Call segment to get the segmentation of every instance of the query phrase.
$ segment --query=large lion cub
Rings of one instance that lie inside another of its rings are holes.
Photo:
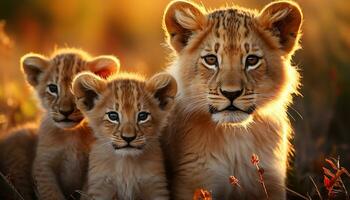
[[[168,199],[167,183],[163,163],[163,157],[160,145],[159,138],[161,130],[166,124],[167,120],[167,116],[172,107],[177,90],[177,85],[175,79],[171,76],[164,73],[155,75],[151,79],[146,81],[142,78],[131,74],[119,74],[107,81],[91,73],[86,73],[81,74],[76,77],[73,83],[73,91],[76,96],[78,108],[83,112],[92,128],[97,140],[93,146],[90,154],[89,161],[88,184],[87,195],[97,200],[110,200],[115,197],[118,199],[144,199],[148,200],[163,199]]]
[[[265,168],[264,179],[270,199],[282,200],[286,198],[285,184],[288,156],[291,149],[289,141],[293,133],[287,114],[287,107],[292,103],[292,94],[296,93],[299,82],[299,74],[289,60],[299,46],[300,31],[303,15],[298,5],[291,1],[276,1],[266,6],[259,12],[233,6],[208,11],[203,7],[187,1],[173,1],[168,6],[164,14],[164,26],[169,43],[175,54],[174,61],[169,70],[177,80],[179,87],[179,93],[175,109],[177,117],[172,118],[164,142],[171,169],[172,194],[174,199],[190,200],[196,188],[205,188],[213,193],[213,199],[265,199],[264,190],[260,186],[256,169],[250,160],[253,153],[259,155],[261,167]],[[241,188],[233,188],[228,183],[228,178],[232,174],[240,180]]]

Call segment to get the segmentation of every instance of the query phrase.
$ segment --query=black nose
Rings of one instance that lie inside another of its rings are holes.
[[[66,117],[67,117],[74,112],[74,109],[70,109],[68,110],[59,110],[60,113]]]
[[[132,137],[128,136],[121,136],[123,140],[127,142],[128,143],[132,142],[136,137],[137,136],[130,136]]]
[[[243,90],[233,91],[227,91],[220,89],[221,94],[227,98],[232,102],[233,101],[237,98],[242,94]]]

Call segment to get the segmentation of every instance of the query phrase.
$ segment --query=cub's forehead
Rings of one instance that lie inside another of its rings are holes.
[[[74,76],[75,75],[84,70],[85,70],[87,61],[84,57],[78,54],[70,53],[66,53],[68,54],[60,54],[53,57],[50,62],[50,66],[49,75],[57,76],[59,78],[65,79],[69,79],[71,80]]]
[[[208,16],[209,23],[212,23],[212,29],[215,30],[217,35],[219,36],[221,31],[227,35],[232,35],[236,36],[242,34],[244,34],[242,36],[249,34],[249,30],[253,28],[253,21],[256,15],[254,11],[246,10],[232,8],[229,8],[225,9],[212,11]],[[240,32],[241,29],[246,31],[242,33],[240,33]]]
[[[127,106],[127,105],[131,106],[133,105],[144,104],[147,99],[148,96],[146,91],[145,84],[144,82],[140,80],[128,79],[119,79],[111,82],[110,81],[108,86],[114,97],[117,101],[119,103],[121,103]]]
[[[250,10],[230,8],[225,8],[227,9],[218,10],[211,12],[208,16],[208,20],[211,25],[211,35],[210,39],[207,44],[208,48],[214,48],[216,51],[219,47],[223,47],[228,50],[241,49],[243,43],[250,43],[254,30],[256,12]]]

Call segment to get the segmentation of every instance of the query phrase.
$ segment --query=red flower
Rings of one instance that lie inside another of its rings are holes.
[[[337,191],[342,187],[341,181],[341,177],[344,173],[345,174],[350,177],[350,173],[343,167],[340,166],[339,161],[339,157],[338,160],[334,159],[326,159],[325,161],[330,165],[332,169],[329,169],[325,167],[323,167],[324,174],[324,178],[323,183],[324,181],[324,187],[327,189],[328,193],[328,198],[330,199],[334,197]]]
[[[327,190],[331,190],[332,188],[332,184],[330,179],[326,176],[324,176],[324,186],[325,186]]]
[[[253,165],[258,165],[260,161],[259,158],[256,154],[252,154],[251,161]]]
[[[193,199],[194,200],[212,200],[212,198],[210,192],[206,191],[208,190],[202,189],[197,189],[194,194]]]
[[[230,184],[233,186],[238,186],[239,187],[240,186],[239,181],[235,176],[230,176],[229,179]]]

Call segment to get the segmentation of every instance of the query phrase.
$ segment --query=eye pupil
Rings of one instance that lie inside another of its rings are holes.
[[[58,90],[57,85],[53,84],[49,84],[48,87],[50,92],[53,93],[58,93]]]
[[[246,66],[253,66],[257,64],[259,62],[260,58],[257,56],[253,55],[249,55],[246,59]]]
[[[147,119],[149,115],[149,113],[145,112],[140,112],[138,115],[138,121],[143,121]]]
[[[108,112],[107,114],[109,119],[112,121],[117,121],[118,122],[119,121],[119,117],[118,113],[111,111],[113,112]]]
[[[203,57],[205,62],[207,63],[205,64],[212,65],[217,65],[218,61],[217,62],[217,57],[214,55],[208,55]]]

